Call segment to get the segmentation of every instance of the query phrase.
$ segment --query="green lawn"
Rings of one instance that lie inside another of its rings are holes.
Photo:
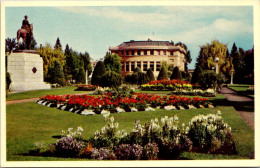
[[[43,90],[35,90],[23,92],[9,94],[6,100],[13,100],[26,99],[31,98],[40,97],[48,95],[61,95],[68,94],[83,93],[87,93],[89,92],[81,91],[73,91],[78,87],[73,86],[69,86],[67,87],[59,88]]]
[[[247,89],[250,88],[248,87],[253,85],[241,84],[233,84],[235,85],[230,85],[227,87],[235,91],[239,94],[251,97],[252,98],[254,98],[254,94],[248,92]]]
[[[84,116],[65,111],[59,110],[55,108],[51,108],[33,103],[32,101],[27,103],[7,105],[6,119],[7,125],[7,161],[22,161],[29,160],[33,161],[40,160],[44,160],[48,161],[53,160],[83,160],[81,159],[75,159],[52,157],[29,156],[28,154],[30,150],[32,150],[35,142],[54,143],[57,139],[52,136],[60,135],[61,130],[66,130],[70,127],[76,128],[80,125],[84,130],[84,137],[88,138],[92,136],[96,130],[101,128],[105,123],[102,115]],[[130,130],[135,120],[140,119],[142,123],[146,122],[155,117],[160,118],[166,115],[171,116],[178,115],[181,125],[183,122],[187,124],[193,116],[200,114],[216,113],[218,109],[221,110],[225,123],[226,122],[230,124],[235,137],[236,144],[238,152],[238,155],[221,155],[203,154],[187,152],[183,153],[182,158],[187,159],[249,159],[253,151],[254,153],[254,133],[252,129],[246,125],[244,121],[234,109],[233,107],[227,106],[218,106],[213,109],[197,109],[173,111],[159,110],[158,109],[154,112],[134,112],[128,113],[112,114],[119,123],[119,128],[122,129]],[[222,98],[220,95],[218,99]]]

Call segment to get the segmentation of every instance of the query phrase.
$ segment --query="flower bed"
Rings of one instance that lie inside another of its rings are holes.
[[[198,89],[188,90],[181,89],[173,91],[169,94],[172,95],[183,95],[196,96],[211,97],[215,97],[215,94],[213,89],[209,89],[205,90]]]
[[[161,97],[157,95],[137,93],[133,93],[129,97],[125,96],[120,96],[104,95],[96,97],[87,95],[69,95],[61,96],[51,95],[53,96],[48,95],[39,99],[36,103],[49,106],[50,107],[56,107],[59,109],[74,112],[85,115],[94,114],[106,113],[108,111],[112,112],[149,111],[154,111],[153,107],[154,108],[159,108],[167,110],[172,110],[176,109],[178,110],[182,109],[199,108],[211,108],[213,107],[207,98],[198,98],[200,97],[189,98],[178,96],[172,95],[168,97],[166,96]]]
[[[80,85],[75,89],[78,91],[92,91],[96,89],[98,87],[95,85]]]
[[[141,85],[141,90],[157,91],[168,90],[185,89],[192,89],[192,85],[187,82],[189,81],[175,80],[154,80],[147,84]]]
[[[132,129],[129,133],[124,130],[119,130],[119,123],[114,121],[114,117],[109,114],[104,114],[106,125],[99,131],[97,130],[89,139],[85,140],[82,135],[83,129],[79,126],[77,130],[73,131],[73,127],[68,129],[67,134],[63,131],[60,139],[56,143],[45,146],[45,145],[37,143],[35,153],[49,155],[65,157],[69,157],[86,158],[100,160],[154,160],[179,159],[182,152],[187,151],[212,153],[221,154],[237,154],[234,140],[231,131],[231,127],[226,123],[223,120],[219,111],[218,114],[212,114],[195,116],[189,123],[189,126],[185,126],[184,122],[180,127],[178,118],[176,115],[171,117],[165,116],[159,120],[156,118],[149,121],[142,125],[139,120],[135,121]]]

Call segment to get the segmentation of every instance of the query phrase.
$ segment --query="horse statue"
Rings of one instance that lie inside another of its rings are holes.
[[[22,37],[23,40],[22,43],[25,48],[29,49],[29,48],[31,44],[31,42],[33,38],[33,24],[30,24],[30,27],[28,28],[29,30],[22,28],[17,31],[17,42],[19,46],[19,39]]]

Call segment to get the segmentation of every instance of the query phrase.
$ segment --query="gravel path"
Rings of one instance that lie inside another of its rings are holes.
[[[236,110],[245,121],[247,125],[254,129],[254,100],[250,98],[243,96],[239,95],[234,91],[228,88],[224,87],[220,90],[220,93],[222,93],[230,103]]]

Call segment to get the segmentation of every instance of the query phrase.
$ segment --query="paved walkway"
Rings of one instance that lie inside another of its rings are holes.
[[[247,125],[254,129],[254,100],[244,96],[239,95],[234,91],[228,88],[224,87],[219,91],[226,97],[226,98],[229,102],[236,110],[245,121]]]

